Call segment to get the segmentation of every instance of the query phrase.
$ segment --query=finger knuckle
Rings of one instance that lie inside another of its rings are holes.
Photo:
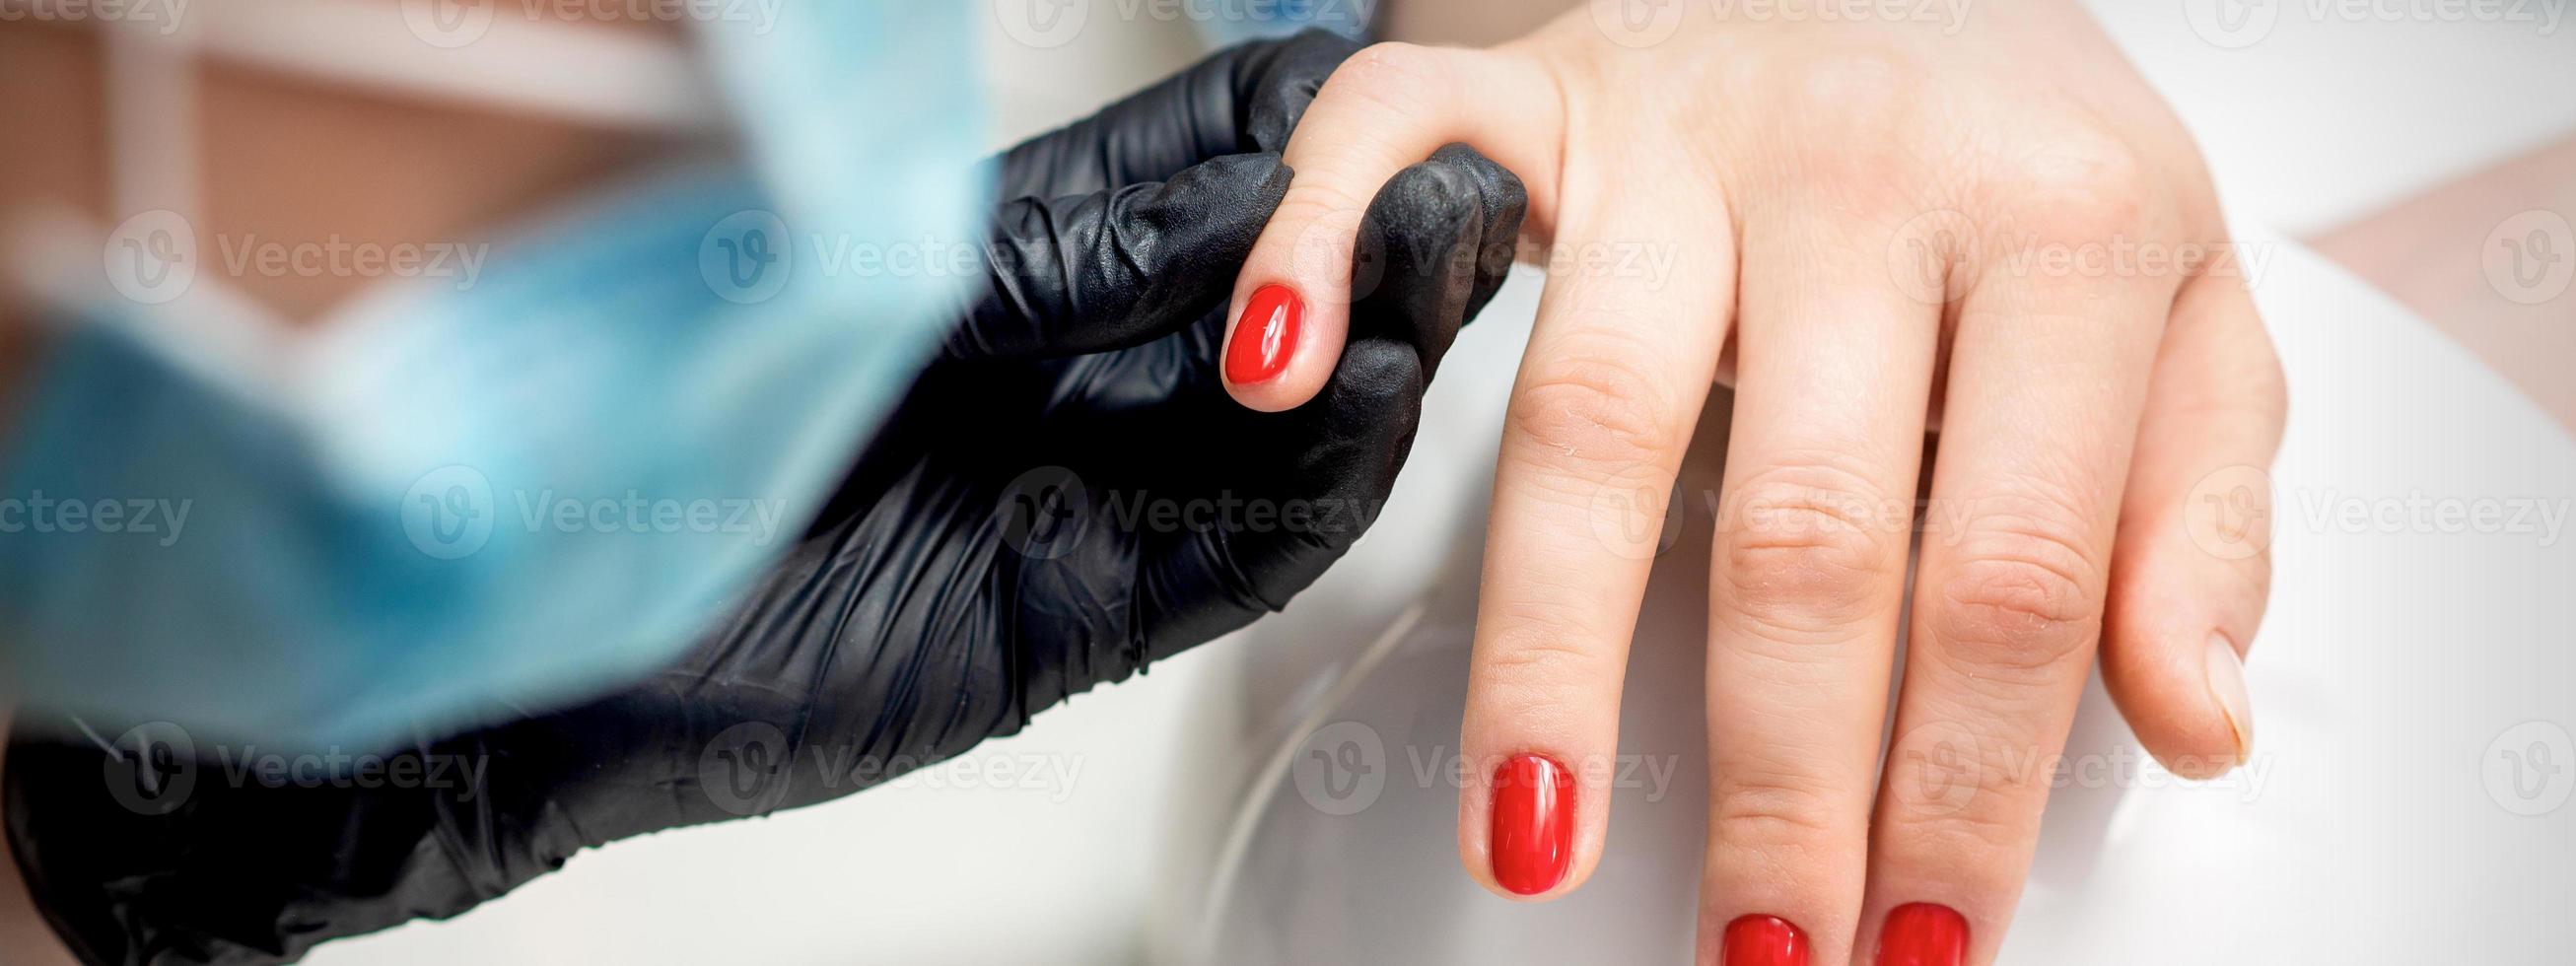
[[[1822,784],[1790,772],[1740,768],[1722,771],[1713,785],[1710,811],[1712,836],[1721,847],[1756,851],[1786,861],[1820,859],[1831,843],[1857,831],[1844,829],[1836,819],[1838,810]]]
[[[2162,194],[2152,169],[2136,148],[2117,136],[2092,132],[2076,132],[2025,143],[2027,149],[1999,163],[1998,184],[2024,228],[2044,242],[2095,241],[2135,233],[2154,223]]]
[[[1526,444],[1525,452],[1548,465],[1581,469],[1618,468],[1659,461],[1674,445],[1677,420],[1672,413],[1668,392],[1625,353],[1574,345],[1551,359],[1516,393],[1507,415],[1507,429]]]
[[[2010,862],[1961,862],[1964,857],[2017,853],[2028,846],[2051,773],[2035,766],[2047,757],[2028,747],[2001,740],[1990,723],[1966,717],[1947,724],[1908,732],[1888,752],[1884,793],[1888,801],[1875,820],[1881,832],[1873,837],[1889,863],[1951,870],[1960,875],[2011,877],[2019,866]]]
[[[1985,514],[1973,523],[1937,585],[1931,631],[1952,645],[1944,652],[1987,669],[2040,670],[2055,668],[2084,651],[2098,633],[2102,611],[2102,570],[2083,518],[2061,499],[2039,498],[2020,500],[2021,510]]]
[[[1922,811],[1896,808],[1882,821],[1883,831],[1873,837],[1888,852],[1887,863],[1942,870],[1941,875],[1959,884],[2000,892],[2017,886],[2020,864],[2016,862],[1981,861],[1981,857],[2018,855],[2027,850],[2036,829],[2025,819],[1998,801],[1991,807],[1973,807],[1953,812],[1938,808]],[[1991,797],[1992,789],[1980,790],[1980,798]]]
[[[1902,537],[1911,513],[1892,512],[1897,505],[1859,473],[1833,466],[1834,456],[1791,457],[1748,477],[1731,497],[1723,521],[1725,554],[1718,567],[1722,593],[1743,617],[1775,632],[1797,635],[1832,634],[1864,619],[1888,601],[1893,577],[1902,561]]]
[[[1533,717],[1576,716],[1595,703],[1595,691],[1605,660],[1594,643],[1565,621],[1548,619],[1517,619],[1509,621],[1478,659],[1476,690],[1513,709],[1516,714]]]

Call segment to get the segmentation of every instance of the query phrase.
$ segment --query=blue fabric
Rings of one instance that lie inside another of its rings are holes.
[[[668,660],[791,543],[955,317],[962,278],[943,263],[976,238],[982,130],[964,5],[873,0],[793,5],[774,26],[709,24],[702,46],[740,121],[748,169],[664,173],[513,236],[470,287],[429,283],[382,291],[308,343],[290,386],[230,367],[191,343],[191,327],[221,328],[221,312],[178,301],[182,325],[127,304],[93,307],[51,347],[0,462],[0,535],[0,672],[30,705],[178,721],[205,738],[358,745],[583,696]],[[113,504],[119,525],[105,533],[96,514]]]

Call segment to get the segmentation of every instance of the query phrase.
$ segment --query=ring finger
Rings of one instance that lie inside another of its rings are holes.
[[[1711,759],[1709,843],[1701,895],[1701,962],[1741,966],[1846,961],[1861,908],[1870,810],[1899,615],[1941,306],[1901,290],[1887,272],[1888,228],[1854,226],[1818,199],[1759,207],[1746,215],[1736,407],[1712,568],[1707,710]]]
[[[1933,474],[1901,696],[1877,806],[1863,935],[1877,935],[1876,962],[1890,966],[1952,966],[1992,962],[2019,895],[2048,795],[2051,768],[2062,747],[2089,670],[2101,624],[2115,522],[2156,347],[2175,289],[2166,278],[2034,278],[1998,265],[1975,280],[1960,307],[1946,397],[1945,429]],[[2074,230],[2035,236],[2087,239],[2128,233],[2078,219],[2049,225]],[[2084,214],[2082,199],[2038,198],[2060,219]]]

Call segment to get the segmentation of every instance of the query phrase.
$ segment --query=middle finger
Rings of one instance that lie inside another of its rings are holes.
[[[2171,278],[2035,273],[2040,261],[2004,244],[2093,246],[2110,237],[2135,237],[2141,227],[2118,186],[2088,177],[2026,193],[2022,220],[1979,235],[1993,251],[1961,302],[1918,573],[1902,690],[1876,811],[1863,936],[1876,935],[1881,966],[1951,966],[1992,962],[2019,894],[2037,836],[2052,773],[2090,669],[2101,625],[2115,524],[2153,359],[2174,294]]]
[[[1906,560],[1940,314],[1939,286],[1900,285],[1889,271],[1888,251],[1902,217],[1851,220],[1833,198],[1809,197],[1752,209],[1745,221],[1737,400],[1711,572],[1707,718],[1710,755],[1709,839],[1701,893],[1700,962],[1737,966],[1805,963],[1846,960],[1860,911],[1871,798],[1903,594]]]

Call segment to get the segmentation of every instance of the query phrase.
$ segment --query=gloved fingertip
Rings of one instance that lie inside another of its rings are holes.
[[[1475,179],[1455,165],[1426,161],[1403,169],[1382,188],[1363,216],[1353,263],[1351,329],[1354,338],[1390,338],[1414,347],[1426,373],[1434,369],[1465,319],[1465,305],[1473,289],[1475,249],[1484,237],[1481,192]]]
[[[1191,167],[1115,214],[1114,221],[1132,237],[1157,237],[1160,243],[1138,253],[1152,256],[1142,263],[1147,273],[1203,272],[1216,290],[1230,291],[1234,271],[1239,269],[1286,194],[1293,174],[1275,153],[1252,153],[1219,157]]]
[[[1185,203],[1205,204],[1207,199],[1232,199],[1257,208],[1264,220],[1285,196],[1294,173],[1279,154],[1272,152],[1251,152],[1217,157],[1183,170],[1160,189],[1163,196]]]
[[[1433,161],[1454,167],[1478,183],[1485,208],[1484,231],[1475,260],[1476,279],[1464,313],[1471,322],[1491,300],[1505,280],[1518,255],[1517,244],[1528,206],[1527,187],[1516,174],[1464,143],[1452,143],[1435,152]]]
[[[1355,264],[1352,292],[1355,303],[1379,297],[1405,294],[1388,285],[1438,267],[1413,255],[1453,248],[1461,240],[1481,235],[1478,187],[1471,176],[1451,166],[1425,162],[1407,167],[1390,179],[1372,200],[1361,221],[1358,257],[1362,263]]]
[[[1383,422],[1391,401],[1417,400],[1426,387],[1419,358],[1410,345],[1388,338],[1361,338],[1347,342],[1340,363],[1326,389],[1327,404],[1341,410],[1340,416],[1373,424]]]

